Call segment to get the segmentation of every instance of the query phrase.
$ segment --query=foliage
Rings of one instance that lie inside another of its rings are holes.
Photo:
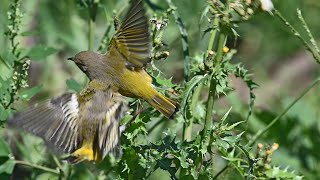
[[[145,5],[155,14],[150,21],[153,41],[151,65],[147,69],[159,91],[180,102],[180,111],[172,120],[168,120],[145,103],[141,104],[145,107],[138,116],[128,115],[121,122],[126,128],[122,136],[121,155],[109,155],[103,162],[96,164],[85,162],[75,165],[69,165],[47,151],[42,140],[28,134],[18,135],[6,127],[0,128],[0,178],[16,177],[21,172],[23,176],[42,179],[58,178],[73,179],[156,179],[215,179],[235,177],[250,179],[300,179],[304,176],[320,176],[317,172],[319,155],[314,148],[319,142],[312,138],[312,134],[320,134],[318,129],[314,128],[315,120],[301,127],[305,116],[300,116],[304,111],[295,115],[289,113],[293,105],[305,102],[300,99],[319,83],[320,78],[315,79],[298,97],[271,111],[254,108],[256,96],[254,92],[258,85],[243,63],[237,61],[238,50],[231,48],[229,42],[241,38],[237,29],[256,16],[269,13],[273,17],[279,18],[286,28],[293,33],[312,54],[315,60],[319,63],[319,48],[299,9],[297,16],[308,36],[308,40],[301,35],[300,30],[291,25],[278,10],[260,3],[267,2],[258,0],[246,1],[231,0],[227,1],[214,0],[193,2],[197,5],[201,4],[203,10],[197,24],[203,32],[196,28],[193,21],[193,30],[202,33],[199,37],[199,47],[195,46],[192,33],[188,28],[189,19],[183,16],[175,1],[168,0],[157,3],[146,0]],[[0,125],[4,127],[6,119],[22,104],[32,101],[32,97],[41,92],[51,95],[56,87],[55,78],[65,81],[63,85],[79,93],[87,81],[82,74],[67,78],[52,71],[60,61],[50,62],[50,54],[64,59],[68,51],[76,52],[87,45],[88,49],[102,52],[106,49],[113,33],[112,24],[117,28],[118,20],[114,15],[121,15],[117,12],[112,14],[107,4],[112,2],[83,0],[76,3],[64,2],[68,7],[75,7],[64,11],[47,2],[47,10],[39,10],[39,14],[54,12],[78,14],[78,23],[88,27],[88,32],[75,27],[68,27],[69,22],[62,24],[50,22],[53,16],[46,14],[46,22],[51,35],[45,36],[48,29],[40,28],[39,32],[21,30],[25,25],[21,8],[24,2],[14,0],[7,11],[8,19],[5,34],[7,42],[5,51],[0,53]],[[165,75],[167,71],[161,69],[161,65],[173,56],[183,58],[183,78],[177,83]],[[308,151],[308,160],[298,157],[299,165],[292,167],[288,161],[284,164],[277,160],[276,151],[280,151],[282,145],[288,149],[295,147],[297,156],[301,156],[299,149]],[[30,62],[49,68],[47,73],[51,84],[47,89],[42,81],[29,86]],[[234,97],[233,77],[241,79],[245,84],[249,92],[248,106]],[[132,114],[138,111],[141,105],[140,100],[130,100]],[[40,39],[38,45],[24,45],[23,39],[36,37]],[[58,67],[72,74],[77,74],[77,70],[71,69],[66,63]],[[290,137],[305,135],[307,140],[284,137],[284,128]],[[95,32],[102,32],[99,43],[95,43]],[[316,114],[316,108],[310,104],[310,114]],[[63,32],[53,25],[64,26],[67,32]],[[230,102],[226,107],[221,102],[228,98]],[[170,37],[181,40],[167,43]],[[173,47],[179,42],[182,52]],[[103,30],[99,29],[101,17],[103,21]],[[266,141],[265,145],[259,144],[254,148],[258,141],[262,142]],[[279,143],[268,146],[273,140]],[[124,2],[120,1],[115,5],[119,6]],[[298,119],[298,125],[291,119]],[[80,43],[75,43],[75,36]],[[176,25],[175,30],[170,24]],[[62,43],[55,40],[62,39]],[[274,125],[281,123],[279,127]],[[313,170],[310,174],[307,170]],[[180,52],[179,56],[174,54]]]

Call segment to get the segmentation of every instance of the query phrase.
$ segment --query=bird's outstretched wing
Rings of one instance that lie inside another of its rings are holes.
[[[146,11],[143,6],[142,0],[132,0],[131,5],[126,15],[124,20],[120,26],[120,27],[112,39],[108,51],[116,50],[120,52],[127,61],[127,66],[131,67],[140,68],[146,65],[151,60],[149,56],[150,52],[150,41],[149,24],[148,19],[145,15]]]
[[[67,93],[44,103],[38,104],[23,112],[17,114],[7,121],[9,125],[21,128],[35,135],[43,138],[48,146],[52,147],[55,150],[61,151],[67,153],[73,152],[74,150],[78,149],[81,144],[82,139],[79,135],[79,105],[77,95],[72,93]]]

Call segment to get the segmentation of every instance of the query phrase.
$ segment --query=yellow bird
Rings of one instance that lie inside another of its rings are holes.
[[[152,79],[145,70],[145,65],[150,62],[150,38],[148,21],[141,0],[134,0],[127,14],[125,19],[111,41],[107,53],[101,54],[90,51],[84,51],[77,54],[69,60],[73,60],[84,73],[86,73],[90,80],[96,80],[105,85],[111,86],[113,90],[125,96],[144,99],[152,106],[169,118],[177,111],[177,104],[164,96],[155,90],[152,84]]]
[[[87,51],[80,52],[73,57],[68,59],[75,62],[78,67],[89,77],[90,81],[87,87],[79,94],[71,93],[67,93],[59,97],[33,107],[26,111],[16,115],[8,121],[9,125],[20,127],[34,134],[43,138],[48,146],[55,150],[71,154],[68,162],[75,163],[83,160],[96,161],[102,160],[109,152],[114,150],[119,143],[120,131],[120,121],[128,110],[128,105],[123,96],[145,99],[152,106],[169,118],[177,111],[177,103],[171,100],[155,90],[152,84],[152,79],[145,70],[145,66],[150,60],[150,44],[149,23],[141,0],[133,0],[126,16],[110,43],[108,51],[104,54]]]

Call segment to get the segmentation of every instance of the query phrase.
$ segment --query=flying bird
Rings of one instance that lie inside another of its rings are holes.
[[[66,93],[61,96],[39,104],[23,112],[14,115],[8,122],[8,124],[21,128],[43,138],[47,145],[53,149],[72,155],[67,160],[72,163],[76,163],[85,160],[94,161],[99,162],[119,144],[120,132],[120,121],[128,110],[128,105],[124,96],[143,99],[169,119],[178,109],[178,104],[157,91],[152,84],[152,79],[145,70],[145,66],[150,62],[150,43],[149,24],[143,4],[141,0],[133,0],[127,13],[123,21],[113,37],[106,53],[102,54],[90,51],[83,51],[68,59],[74,61],[77,66],[87,75],[90,81],[86,88],[80,93]]]

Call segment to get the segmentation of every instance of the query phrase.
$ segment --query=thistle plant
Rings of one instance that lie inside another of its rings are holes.
[[[271,131],[297,102],[320,83],[319,76],[309,85],[298,96],[276,115],[268,117],[265,125],[257,130],[251,130],[252,121],[257,120],[257,109],[255,105],[256,96],[255,91],[260,86],[254,81],[253,70],[248,70],[237,56],[239,50],[234,45],[241,36],[238,30],[243,24],[249,21],[259,14],[265,13],[270,18],[278,18],[288,30],[293,33],[313,56],[316,62],[319,63],[319,50],[316,41],[302,15],[301,11],[297,9],[297,17],[303,28],[295,28],[273,5],[271,0],[210,0],[202,4],[203,9],[199,21],[195,23],[199,28],[202,46],[197,47],[189,45],[193,35],[188,32],[188,22],[179,8],[177,1],[168,0],[154,4],[153,2],[146,0],[145,6],[154,14],[150,20],[152,41],[151,64],[147,69],[159,91],[171,98],[180,102],[180,110],[172,120],[168,121],[165,117],[142,101],[136,100],[130,100],[130,113],[121,122],[122,127],[126,127],[122,133],[121,142],[121,156],[110,155],[98,165],[86,162],[71,166],[54,155],[44,156],[37,162],[33,162],[23,154],[22,159],[17,159],[4,138],[0,140],[0,148],[5,149],[4,153],[0,151],[1,158],[0,173],[12,174],[15,166],[25,169],[31,177],[43,176],[47,178],[74,179],[72,178],[105,179],[155,179],[159,178],[176,179],[227,179],[231,177],[239,177],[239,179],[302,179],[301,172],[293,172],[289,164],[284,167],[275,165],[276,154],[283,145],[275,143],[269,146],[273,141],[266,142],[264,135]],[[6,53],[0,56],[0,65],[4,64],[10,73],[4,78],[0,75],[0,118],[2,126],[14,109],[15,102],[22,100],[28,102],[32,96],[41,90],[41,86],[28,87],[28,72],[30,64],[36,58],[45,58],[57,50],[40,45],[26,49],[19,42],[23,35],[20,30],[24,20],[20,0],[14,0],[8,11],[8,22],[6,36],[9,42]],[[85,9],[86,14],[80,17],[88,28],[88,49],[95,51],[104,52],[110,40],[114,24],[116,29],[120,23],[118,19],[119,13],[113,14],[104,19],[105,24],[100,41],[95,42],[95,34],[99,29],[99,15],[108,13],[102,1],[79,1],[77,5],[79,9]],[[175,81],[162,71],[158,64],[166,64],[176,49],[165,41],[170,25],[174,25],[178,34],[176,43],[181,45],[182,51],[179,56],[182,60],[183,74],[181,81]],[[226,108],[221,106],[221,102],[230,96],[235,90],[231,82],[233,77],[242,80],[248,89],[248,104],[242,106],[244,110],[237,114],[235,108],[228,104]],[[22,142],[18,142],[18,151],[38,152]],[[80,85],[73,81],[67,81],[70,90],[81,91]],[[307,33],[306,39],[298,29],[302,29]],[[37,145],[44,150],[43,144]]]

